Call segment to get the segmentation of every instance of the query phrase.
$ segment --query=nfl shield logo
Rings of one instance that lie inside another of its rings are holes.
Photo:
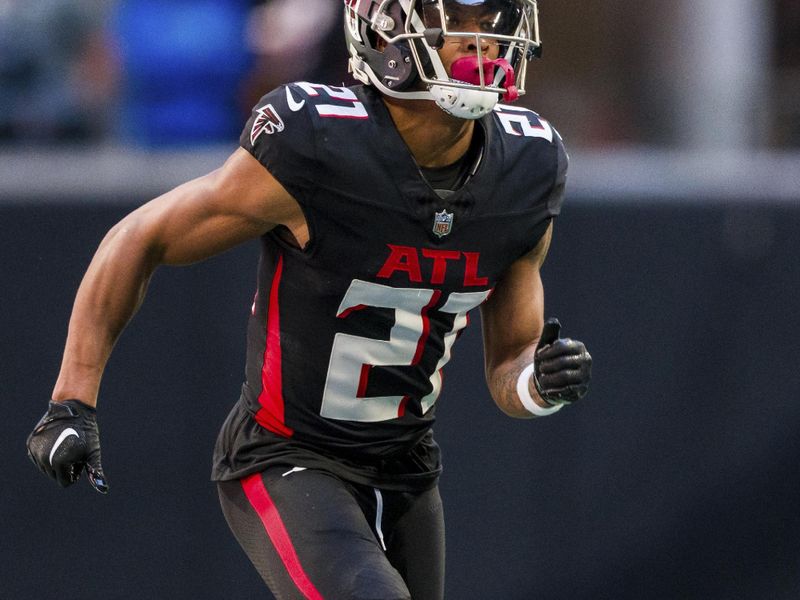
[[[440,238],[450,233],[452,229],[454,217],[454,213],[449,213],[444,209],[439,213],[435,213],[434,218],[433,233]]]

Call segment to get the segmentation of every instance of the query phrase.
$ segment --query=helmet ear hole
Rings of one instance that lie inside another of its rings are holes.
[[[387,45],[384,39],[379,36],[375,30],[367,26],[361,26],[361,32],[362,38],[366,40],[368,46],[382,52]]]

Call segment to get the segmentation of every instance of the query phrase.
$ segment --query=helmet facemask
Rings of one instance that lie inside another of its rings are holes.
[[[509,103],[525,93],[524,85],[528,61],[540,52],[537,5],[535,0],[345,0],[348,38],[351,55],[351,68],[358,79],[374,85],[387,95],[413,99],[432,99],[444,110],[460,118],[475,119],[489,112],[501,97]],[[368,57],[360,46],[365,34],[376,36],[383,51],[403,49],[404,66],[411,62],[415,68],[412,74],[393,82],[386,66],[397,69],[397,60],[376,62],[375,56]],[[474,53],[453,62],[449,75],[438,53],[447,44],[467,45]],[[351,30],[360,22],[369,25],[369,33],[361,26],[361,40],[355,40]],[[413,84],[428,91],[411,91]]]

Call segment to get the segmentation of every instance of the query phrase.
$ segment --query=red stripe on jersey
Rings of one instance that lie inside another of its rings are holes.
[[[242,487],[250,503],[258,515],[270,540],[278,553],[291,578],[304,597],[309,600],[323,600],[322,596],[308,577],[301,564],[293,544],[279,513],[264,484],[260,472],[246,477],[241,480]]]
[[[348,317],[352,312],[367,308],[365,304],[359,304],[346,309],[336,316],[343,319]]]
[[[428,313],[431,308],[438,303],[441,295],[441,290],[435,290],[431,299],[427,305],[422,309],[421,314],[423,322],[422,332],[418,341],[417,347],[411,365],[418,365],[422,358],[430,333],[430,321]],[[404,396],[402,399],[398,408],[398,418],[402,418],[405,413],[407,405],[411,396]]]
[[[430,333],[430,320],[428,314],[429,310],[438,302],[441,295],[441,291],[436,289],[430,301],[421,311],[421,315],[423,322],[423,330],[417,345],[416,351],[411,365],[418,365],[421,359]]]
[[[368,364],[362,364],[359,382],[356,397],[359,398],[364,398],[366,394],[366,390],[368,382],[369,375],[372,365]]]
[[[261,407],[255,416],[256,421],[265,428],[284,437],[291,437],[295,431],[285,425],[285,404],[282,392],[282,362],[280,332],[279,290],[283,267],[283,254],[278,259],[270,290],[267,319],[266,338],[264,358],[262,366],[262,389],[258,399]]]
[[[411,397],[407,395],[402,398],[402,399],[399,405],[398,410],[398,418],[402,418],[405,414],[406,408],[408,403]]]

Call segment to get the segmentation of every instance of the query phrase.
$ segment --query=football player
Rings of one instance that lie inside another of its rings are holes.
[[[254,237],[262,240],[257,289],[249,322],[246,377],[241,396],[222,427],[212,461],[223,511],[235,536],[276,598],[383,599],[441,600],[444,592],[444,528],[437,482],[442,467],[432,428],[444,367],[470,310],[481,307],[488,391],[501,410],[516,418],[544,417],[585,396],[591,373],[591,358],[582,342],[560,337],[557,320],[544,321],[541,269],[563,197],[568,158],[556,130],[536,113],[511,104],[524,92],[526,64],[540,53],[536,0],[345,0],[345,34],[353,74],[362,84],[345,88],[298,81],[264,95],[242,133],[240,146],[218,170],[174,189],[131,213],[107,234],[89,267],[75,300],[62,366],[49,408],[27,440],[32,461],[65,487],[85,472],[97,491],[109,490],[101,463],[95,409],[102,372],[116,339],[143,299],[148,280],[159,265],[191,264]]]

